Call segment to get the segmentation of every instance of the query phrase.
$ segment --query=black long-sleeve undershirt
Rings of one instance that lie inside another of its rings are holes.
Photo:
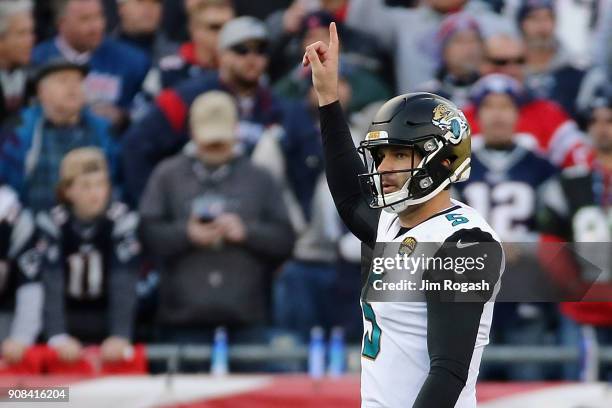
[[[363,198],[358,174],[365,173],[366,170],[354,146],[348,125],[345,119],[340,103],[336,102],[320,107],[320,118],[323,141],[327,181],[338,212],[348,229],[364,243],[372,248],[376,240],[376,232],[381,210],[371,209]]]
[[[454,407],[466,383],[484,306],[493,294],[493,289],[500,276],[503,256],[501,246],[490,234],[477,229],[463,229],[449,237],[437,253],[438,257],[478,257],[486,253],[486,266],[482,271],[465,278],[474,283],[485,279],[490,285],[490,290],[480,294],[480,298],[469,301],[444,301],[445,293],[428,292],[427,298],[427,341],[430,364],[429,373],[416,398],[413,408],[449,408]],[[360,182],[357,175],[366,171],[354,147],[348,126],[339,103],[335,102],[320,108],[320,117],[328,184],[338,211],[350,231],[372,249],[375,243],[380,211],[370,209],[361,195]],[[425,272],[431,280],[456,279],[461,276],[451,271],[434,269]],[[473,245],[457,247],[459,241]]]

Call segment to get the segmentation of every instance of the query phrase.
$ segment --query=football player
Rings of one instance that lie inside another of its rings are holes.
[[[36,221],[45,246],[42,280],[45,286],[45,329],[49,345],[57,350],[60,360],[69,362],[79,360],[84,343],[102,343],[101,355],[104,362],[121,361],[128,358],[132,350],[130,342],[134,312],[135,292],[140,246],[137,236],[138,216],[121,203],[110,201],[111,187],[106,159],[101,151],[95,148],[79,148],[68,153],[61,163],[58,191],[58,200],[62,203],[48,212],[38,214]]]
[[[2,343],[1,358],[8,363],[17,363],[21,361],[27,348],[35,342],[41,328],[42,320],[43,291],[39,275],[40,252],[36,246],[36,238],[34,222],[30,212],[22,208],[14,191],[6,185],[0,185],[0,339]]]
[[[452,302],[457,294],[449,294],[447,288],[426,290],[417,301],[370,302],[366,295],[372,292],[373,267],[362,294],[364,325],[361,384],[362,407],[415,408],[476,407],[475,386],[483,350],[488,341],[494,301],[504,264],[503,251],[497,235],[476,211],[450,197],[449,185],[468,179],[470,166],[470,130],[464,116],[452,102],[433,94],[421,93],[400,95],[386,102],[376,114],[365,140],[359,148],[363,161],[354,147],[337,95],[339,41],[336,26],[331,23],[329,44],[318,42],[307,46],[303,64],[312,66],[313,80],[319,103],[328,183],[338,210],[347,227],[370,248],[399,246],[398,252],[411,257],[429,245],[436,245],[434,257],[452,261],[481,258],[482,269],[466,271],[434,264],[420,270],[424,279],[429,276],[435,284],[464,278],[486,283],[470,301]],[[363,189],[366,201],[360,197]]]

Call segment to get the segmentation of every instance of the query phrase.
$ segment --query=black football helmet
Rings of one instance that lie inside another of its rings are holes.
[[[398,213],[410,206],[426,202],[452,183],[464,181],[469,178],[471,145],[469,125],[463,113],[450,101],[437,95],[423,92],[400,95],[386,102],[378,111],[363,142],[358,149],[369,172],[359,175],[370,208],[382,208],[389,212]],[[377,171],[379,164],[375,150],[385,145],[408,147],[418,152],[421,157],[420,163],[412,163],[412,168],[381,172]],[[401,189],[392,193],[384,194],[382,187],[382,174],[402,172],[411,173]],[[444,165],[443,160],[449,160],[450,166]]]

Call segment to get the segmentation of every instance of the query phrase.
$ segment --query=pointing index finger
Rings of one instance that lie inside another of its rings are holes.
[[[339,42],[336,23],[332,22],[330,25],[329,30],[330,35],[329,38],[329,48],[335,50],[339,49],[338,48]]]

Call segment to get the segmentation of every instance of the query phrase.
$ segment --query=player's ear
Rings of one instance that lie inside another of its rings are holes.
[[[442,162],[442,165],[445,167],[450,169],[451,163],[452,162],[448,159],[444,159]]]

